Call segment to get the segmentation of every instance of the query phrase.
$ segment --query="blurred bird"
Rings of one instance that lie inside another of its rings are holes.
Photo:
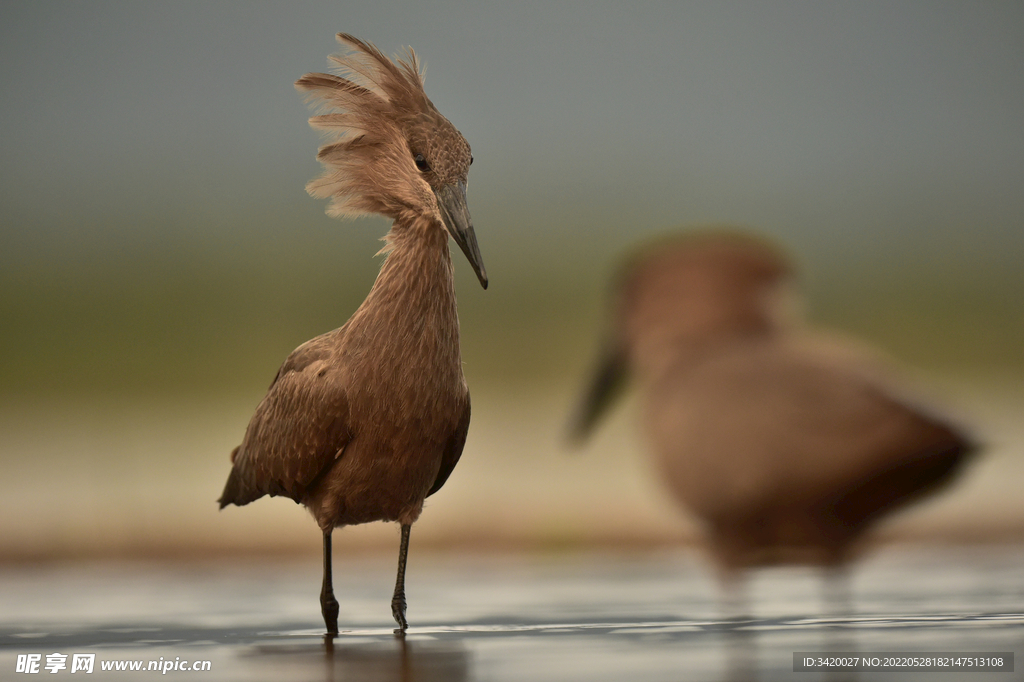
[[[485,289],[488,282],[467,206],[466,187],[472,156],[467,141],[426,97],[417,58],[410,48],[407,57],[394,62],[372,45],[345,34],[337,35],[350,52],[330,57],[341,74],[313,73],[300,77],[295,86],[326,112],[309,119],[312,126],[334,134],[338,138],[318,151],[326,172],[306,187],[312,196],[332,199],[327,213],[344,218],[375,213],[394,219],[382,252],[387,254],[378,277],[366,300],[343,326],[304,343],[288,356],[255,412],[242,441],[230,456],[233,466],[219,502],[221,508],[229,504],[244,505],[263,496],[285,495],[309,508],[323,533],[324,570],[321,606],[328,632],[337,634],[338,604],[332,588],[331,538],[334,528],[382,520],[401,524],[400,554],[392,611],[401,633],[407,628],[404,582],[410,528],[420,515],[425,499],[443,486],[461,456],[470,422],[470,396],[462,371],[453,269],[447,240],[450,235],[465,253]]]
[[[610,327],[596,371],[571,427],[577,441],[587,436],[630,372],[638,375],[646,400],[642,412],[651,450],[670,491],[703,523],[709,548],[728,584],[741,569],[778,563],[806,563],[837,567],[847,561],[856,540],[880,517],[949,483],[974,450],[971,441],[952,424],[910,401],[891,381],[878,357],[858,343],[801,328],[790,265],[780,251],[766,241],[741,233],[715,230],[668,237],[639,252],[624,266],[615,285]]]

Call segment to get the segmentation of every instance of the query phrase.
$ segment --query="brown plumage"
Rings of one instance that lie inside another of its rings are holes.
[[[376,213],[392,218],[382,269],[366,300],[343,326],[304,343],[289,355],[256,410],[239,447],[230,455],[233,465],[219,505],[244,505],[267,494],[287,496],[308,507],[324,534],[324,583],[320,601],[328,631],[336,634],[338,609],[331,583],[331,533],[335,528],[381,520],[399,522],[402,530],[398,575],[392,609],[401,631],[406,630],[404,576],[410,526],[420,515],[425,498],[442,487],[461,456],[470,420],[470,395],[462,372],[453,270],[448,244],[449,234],[461,246],[485,289],[487,280],[466,203],[466,185],[472,157],[468,143],[427,98],[414,53],[395,63],[370,44],[340,33],[337,40],[350,48],[349,54],[332,56],[342,75],[311,73],[297,80],[296,87],[329,112],[310,118],[311,126],[328,130],[339,138],[318,151],[326,172],[306,187],[312,196],[332,198],[328,213],[339,217]]]
[[[710,231],[662,239],[630,260],[617,280],[609,333],[595,377],[573,424],[579,439],[590,431],[629,371],[638,375],[644,394],[643,418],[651,450],[670,491],[703,523],[711,553],[725,571],[781,562],[839,565],[846,560],[855,541],[881,516],[950,482],[973,450],[967,437],[944,419],[908,401],[890,381],[880,360],[865,348],[846,339],[801,328],[793,303],[792,270],[784,255],[763,240],[734,232]]]

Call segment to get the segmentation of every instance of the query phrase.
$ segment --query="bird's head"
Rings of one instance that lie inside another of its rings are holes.
[[[658,381],[669,368],[684,366],[735,340],[772,334],[792,324],[797,303],[791,286],[792,270],[788,260],[776,247],[760,237],[734,230],[712,229],[665,236],[641,247],[624,263],[612,285],[609,324],[592,379],[571,426],[574,438],[580,440],[589,432],[623,386],[628,375],[634,372],[646,380]]]
[[[436,109],[424,91],[423,78],[416,56],[410,48],[405,59],[391,60],[372,45],[345,34],[338,34],[337,40],[350,49],[346,54],[330,56],[339,74],[312,73],[302,76],[295,86],[324,112],[309,119],[312,127],[328,132],[334,139],[319,150],[318,157],[326,171],[306,186],[312,196],[331,199],[327,212],[334,217],[353,217],[376,213],[392,218],[398,227],[426,223],[444,227],[466,255],[485,289],[488,282],[468,209],[466,194],[469,168],[473,160],[469,144],[456,128]]]
[[[612,322],[630,355],[632,364],[643,370],[647,366],[656,371],[661,365],[659,355],[672,354],[681,357],[689,351],[700,352],[733,339],[774,333],[792,322],[792,290],[789,286],[793,273],[789,260],[774,244],[759,236],[733,229],[712,228],[667,235],[641,247],[624,263],[615,282],[612,300]]]

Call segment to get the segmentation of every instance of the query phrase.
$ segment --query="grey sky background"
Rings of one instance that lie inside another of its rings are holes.
[[[1024,5],[1008,2],[926,2],[519,3],[421,2],[239,3],[32,2],[8,4],[0,33],[3,241],[15,252],[76,257],[113,239],[145,248],[175,233],[247,239],[248,231],[287,229],[290,221],[318,219],[322,206],[303,195],[303,184],[316,173],[317,136],[306,126],[307,111],[291,84],[303,72],[325,69],[336,31],[352,32],[392,54],[411,44],[427,65],[428,94],[472,143],[477,162],[471,177],[471,207],[485,249],[542,249],[536,239],[553,232],[628,241],[640,233],[691,222],[741,222],[782,235],[806,250],[878,249],[881,241],[902,252],[923,240],[936,243],[926,250],[981,250],[1001,259],[1011,247],[1019,256],[1024,220]]]

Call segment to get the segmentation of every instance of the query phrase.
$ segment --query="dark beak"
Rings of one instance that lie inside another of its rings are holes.
[[[436,199],[440,208],[446,229],[461,249],[468,259],[484,289],[488,287],[488,280],[468,209],[465,182],[445,186],[435,192]]]
[[[586,391],[577,407],[569,425],[569,441],[571,445],[582,445],[598,421],[619,396],[625,387],[628,377],[628,371],[626,353],[618,343],[606,341],[602,350]]]

